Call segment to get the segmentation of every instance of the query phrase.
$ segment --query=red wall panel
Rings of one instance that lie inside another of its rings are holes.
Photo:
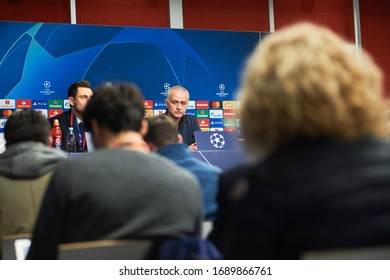
[[[69,0],[28,0],[18,1],[4,0],[0,2],[0,20],[19,21],[43,22],[64,23],[70,23],[70,11]]]
[[[199,1],[195,0],[187,0],[183,2],[183,19],[185,28],[200,29],[232,30],[249,31],[269,31],[268,8],[268,1],[262,1],[248,0],[244,1],[228,0],[223,1],[221,0],[211,1],[203,0]]]
[[[118,0],[114,1],[106,0],[77,0],[77,23],[84,24],[118,25],[131,26],[162,27],[169,27],[169,23],[168,2],[160,0],[142,0],[132,1]]]
[[[354,33],[353,10],[352,1],[324,0],[274,0],[275,12],[275,22],[276,30],[282,27],[296,22],[307,21],[326,26],[328,27],[346,39],[352,41],[354,40]]]
[[[2,0],[1,2],[0,0],[0,20],[11,21],[15,20],[15,6],[13,2],[9,1]]]
[[[363,46],[373,57],[385,74],[385,95],[390,98],[390,58],[389,54],[390,46],[390,1],[368,0],[360,0],[362,42]]]
[[[232,30],[249,31],[269,31],[268,6],[268,0],[183,0],[183,19],[185,28],[200,29]],[[169,0],[76,0],[77,6],[77,23],[84,24],[120,25],[134,26],[169,27]],[[348,40],[354,41],[353,7],[351,0],[274,0],[275,20],[276,31],[284,26],[300,21],[309,21],[327,26]],[[390,0],[360,0],[362,43],[364,48],[369,51],[385,73],[386,93],[390,97],[390,56],[387,54],[390,48]],[[21,21],[28,21],[70,23],[70,8],[69,0],[0,0],[0,20]]]

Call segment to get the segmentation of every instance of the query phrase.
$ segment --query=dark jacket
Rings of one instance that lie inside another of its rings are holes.
[[[179,133],[182,135],[184,143],[188,145],[190,145],[196,142],[195,138],[194,131],[199,131],[201,130],[199,126],[199,124],[196,117],[191,115],[183,115],[179,122],[178,129]],[[168,114],[168,111],[166,111],[165,114]]]
[[[32,238],[27,259],[55,259],[57,255],[57,245],[63,243],[89,241],[103,239],[124,239],[135,238],[158,239],[162,237],[177,238],[200,234],[200,222],[203,216],[202,205],[199,183],[195,177],[187,171],[161,156],[151,153],[145,153],[135,150],[103,149],[75,158],[70,159],[58,166],[45,194]],[[175,170],[167,176],[166,170]]]
[[[239,187],[234,196],[225,197],[230,206],[229,217],[224,217],[227,224],[223,233],[219,235],[218,246],[226,259],[298,259],[304,251],[390,244],[390,148],[388,144],[372,138],[366,138],[352,143],[338,143],[328,140],[304,140],[289,144],[250,170],[247,176],[248,188]]]
[[[55,119],[58,119],[62,133],[62,140],[61,145],[62,150],[66,151],[66,137],[68,133],[70,127],[72,123],[73,130],[76,137],[76,151],[79,152],[87,152],[87,146],[85,143],[85,148],[84,150],[80,150],[79,142],[80,140],[77,124],[73,121],[71,122],[71,110],[68,111],[63,113],[57,116],[50,118],[49,120],[52,126]]]

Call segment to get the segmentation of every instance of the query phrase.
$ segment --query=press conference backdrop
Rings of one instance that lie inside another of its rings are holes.
[[[20,22],[0,22],[0,133],[7,118],[17,109],[30,108],[41,111],[46,117],[52,117],[70,108],[67,99],[67,90],[70,84],[81,79],[87,79],[94,88],[102,84],[109,86],[118,81],[132,82],[138,85],[145,98],[146,118],[165,111],[164,99],[170,86],[179,84],[189,89],[191,101],[188,108],[187,114],[197,115],[202,130],[222,130],[235,131],[239,125],[236,115],[236,110],[239,105],[235,100],[235,95],[239,82],[242,69],[247,56],[266,33],[192,30],[86,25],[56,24]]]

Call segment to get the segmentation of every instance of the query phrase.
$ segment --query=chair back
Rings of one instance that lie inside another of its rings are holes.
[[[2,258],[5,260],[24,260],[26,257],[30,246],[31,240],[31,234],[17,234],[15,235],[7,235],[3,236],[2,241]]]
[[[98,241],[92,241],[60,244],[58,248],[59,253],[58,258],[62,260],[141,260],[146,259],[152,246],[152,240],[100,240]]]
[[[340,249],[327,250],[311,251],[306,252],[302,255],[301,259],[308,260],[390,260],[390,244],[385,246],[361,247],[354,248]]]
[[[202,239],[207,239],[207,238],[209,234],[213,228],[213,222],[209,221],[203,221],[201,225],[201,235]]]

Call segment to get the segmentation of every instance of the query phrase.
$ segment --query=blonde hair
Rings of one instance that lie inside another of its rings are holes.
[[[332,32],[325,28],[306,23],[301,23],[267,36],[257,47],[247,62],[240,91],[241,107],[240,113],[247,149],[269,154],[285,143],[301,137],[311,138],[326,137],[338,140],[351,140],[367,135],[382,136],[386,134],[383,115],[382,103],[382,73],[368,55],[363,51],[361,58],[357,59],[355,55],[345,47],[347,43]]]

